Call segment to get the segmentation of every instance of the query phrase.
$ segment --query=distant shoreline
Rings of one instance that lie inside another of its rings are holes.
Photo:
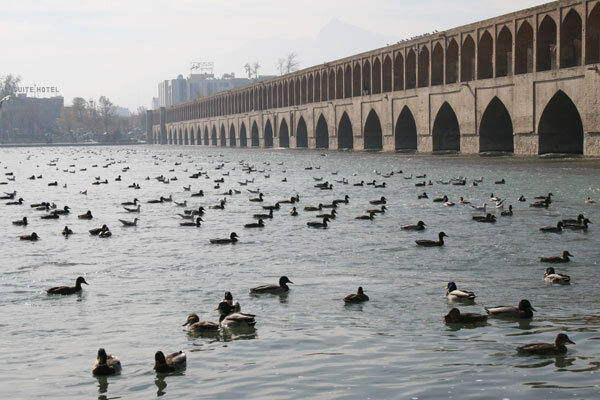
[[[4,144],[0,144],[0,148],[30,147],[68,147],[73,146],[77,147],[98,146],[117,146],[140,145],[144,145],[148,143],[132,142],[130,143],[18,143]]]

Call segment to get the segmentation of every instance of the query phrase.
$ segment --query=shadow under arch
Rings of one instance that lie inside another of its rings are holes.
[[[256,122],[254,121],[252,126],[251,135],[251,146],[254,147],[258,147],[259,145],[259,137],[258,128]]]
[[[240,142],[239,146],[242,147],[247,147],[247,137],[246,128],[244,122],[242,122],[240,127],[239,142]]]
[[[289,148],[289,131],[287,123],[285,119],[282,119],[282,120],[279,131],[279,146],[282,147]]]
[[[375,110],[373,108],[369,113],[365,124],[364,133],[364,146],[365,150],[382,150],[383,146],[382,137],[382,132],[380,120]]]
[[[513,124],[509,113],[502,101],[498,97],[494,97],[490,102],[483,114],[479,129],[479,153],[490,152],[497,152],[514,153]]]
[[[296,147],[299,148],[307,148],[308,146],[308,142],[307,127],[305,121],[303,117],[300,117],[299,121],[298,122],[296,133]]]
[[[346,112],[344,112],[340,120],[338,127],[338,149],[353,149],[353,136],[352,125],[350,120]]]
[[[270,120],[267,120],[266,125],[265,123],[264,138],[264,147],[273,147],[273,131],[272,126]]]
[[[434,122],[432,134],[433,138],[433,152],[446,151],[460,151],[460,132],[458,120],[454,111],[450,105],[446,102],[444,102],[437,115]]]
[[[329,140],[328,129],[327,124],[322,113],[318,120],[316,128],[316,148],[327,149],[329,148]]]
[[[408,106],[404,106],[397,120],[395,130],[395,151],[417,151],[417,130],[415,121],[413,115]]]
[[[572,154],[583,154],[583,146],[584,138],[582,120],[576,106],[569,97],[560,89],[551,99],[546,106],[543,112],[538,126],[539,146],[539,154],[557,153]]]

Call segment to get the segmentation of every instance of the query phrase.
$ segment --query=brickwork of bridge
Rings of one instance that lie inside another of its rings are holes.
[[[453,151],[468,154],[487,152],[502,152],[526,155],[566,153],[600,157],[600,0],[561,0],[468,25],[429,35],[309,68],[276,78],[158,110],[148,111],[150,141],[159,144],[240,147],[274,147],[433,152]]]

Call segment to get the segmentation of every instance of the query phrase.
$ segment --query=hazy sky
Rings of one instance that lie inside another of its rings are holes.
[[[214,61],[216,74],[233,71],[240,76],[244,75],[243,63],[250,60],[235,59],[235,50],[249,45],[254,41],[289,40],[292,48],[295,40],[316,37],[320,30],[333,18],[383,36],[401,39],[436,29],[442,30],[547,2],[540,0],[322,0],[173,0],[167,1],[139,0],[22,0],[0,0],[0,33],[2,37],[0,56],[0,75],[11,73],[20,75],[24,83],[58,87],[68,104],[75,95],[87,98],[106,95],[115,103],[134,110],[140,105],[150,107],[152,96],[157,96],[157,85],[160,80],[175,78],[177,74],[188,75],[190,61]],[[275,55],[266,48],[253,57],[263,65],[261,74],[275,74]],[[374,49],[387,43],[374,43]]]

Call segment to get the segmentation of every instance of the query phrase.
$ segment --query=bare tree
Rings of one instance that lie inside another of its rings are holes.
[[[253,70],[254,78],[257,79],[258,79],[258,72],[261,67],[257,60],[255,61],[253,65]]]
[[[21,80],[21,76],[15,76],[11,74],[2,77],[0,81],[0,98],[4,98],[4,97],[9,95],[13,96],[16,94],[18,86]]]
[[[115,113],[115,107],[111,101],[105,96],[101,96],[98,101],[99,105],[99,110],[100,116],[105,132],[109,132],[112,119]]]
[[[286,57],[285,66],[286,73],[290,73],[298,70],[299,62],[297,59],[297,53],[293,52],[289,53]]]
[[[284,57],[278,59],[276,64],[277,68],[278,72],[279,70],[280,75],[284,75],[282,74],[286,73],[286,58],[282,58]]]
[[[253,69],[249,62],[244,65],[245,71],[249,79],[252,79],[253,73]]]

